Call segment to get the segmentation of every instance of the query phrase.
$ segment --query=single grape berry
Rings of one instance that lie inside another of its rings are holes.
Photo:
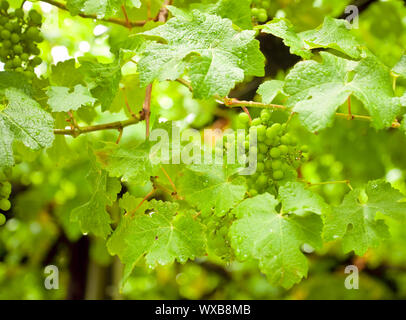
[[[281,151],[277,148],[272,148],[270,151],[270,156],[273,158],[279,158],[281,154]]]
[[[1,35],[0,33],[2,39],[7,40],[10,38],[11,34],[9,30],[4,29],[4,30],[1,31]]]
[[[257,126],[261,124],[261,120],[260,118],[256,118],[252,120],[251,125],[253,126]]]
[[[32,61],[32,64],[35,66],[37,66],[41,64],[42,63],[42,59],[41,58],[37,56],[38,57],[34,57]]]
[[[23,54],[23,47],[19,44],[18,44],[14,46],[13,49],[13,50],[15,54],[19,55]]]
[[[42,17],[36,10],[32,9],[31,11],[30,9],[29,15],[30,19],[36,24],[38,25],[41,24],[42,20]]]
[[[20,19],[22,19],[24,16],[24,12],[22,8],[17,8],[14,12],[15,16]]]
[[[6,217],[2,214],[0,214],[0,226],[4,225],[6,222]]]
[[[20,38],[18,34],[14,33],[13,33],[10,38],[11,42],[15,44],[17,44],[20,40]]]
[[[1,3],[1,9],[8,11],[6,10],[8,10],[10,5],[9,4],[7,1],[3,0]]]
[[[5,211],[6,211],[10,210],[11,206],[11,203],[6,199],[1,199],[0,202],[0,210]]]
[[[249,118],[248,114],[244,112],[245,113],[240,113],[238,116],[240,122],[244,124],[248,123],[249,122]]]
[[[7,197],[10,195],[11,191],[11,185],[10,183],[6,181],[7,182],[3,182],[1,187],[0,190],[0,196]]]
[[[275,180],[280,180],[284,178],[284,174],[283,171],[279,170],[276,170],[275,172],[274,170],[273,177]]]

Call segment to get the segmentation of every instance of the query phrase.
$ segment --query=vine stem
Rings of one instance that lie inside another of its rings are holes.
[[[353,190],[353,188],[350,183],[350,180],[342,180],[338,181],[329,181],[325,182],[313,183],[306,181],[302,181],[306,183],[308,187],[318,186],[322,185],[335,184],[345,184],[350,188],[348,189]]]
[[[70,135],[76,137],[82,134],[92,132],[106,130],[119,130],[123,129],[128,126],[133,125],[139,122],[144,119],[144,114],[141,112],[135,117],[127,120],[114,122],[103,124],[81,127],[78,126],[70,129],[54,129],[54,134],[59,135]]]
[[[214,97],[218,103],[222,104],[228,107],[251,107],[258,108],[277,109],[291,112],[291,108],[284,105],[274,104],[268,104],[260,102],[241,100],[235,98],[221,97],[217,95]],[[339,112],[335,113],[336,117],[345,119],[350,120],[372,121],[372,117],[364,115],[359,115],[348,113],[340,113]],[[193,91],[191,85],[188,81],[180,78],[175,80],[187,87],[192,93]],[[400,124],[397,119],[391,123],[391,128],[399,128]],[[350,99],[346,102],[349,103],[349,111],[350,109]]]
[[[80,13],[77,15],[83,18],[87,18],[116,24],[129,28],[130,27],[139,27],[144,26],[147,22],[147,20],[137,21],[128,21],[121,19],[112,17],[108,18],[99,18],[97,15]],[[54,6],[62,10],[69,11],[65,4],[62,3],[54,0],[41,0],[39,1],[44,2]]]

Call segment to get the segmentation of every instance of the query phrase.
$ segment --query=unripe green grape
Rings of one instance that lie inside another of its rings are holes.
[[[9,32],[13,31],[14,27],[14,26],[11,22],[7,22],[4,26],[5,29],[11,31]]]
[[[263,162],[265,159],[265,155],[261,153],[257,154],[257,161],[259,162]]]
[[[3,47],[7,49],[11,48],[12,44],[10,40],[6,40],[4,41],[3,42]]]
[[[22,61],[28,61],[29,57],[30,56],[26,53],[22,53],[21,56],[20,55]]]
[[[257,162],[257,172],[263,172],[265,168],[265,166],[263,162],[259,162],[258,164]]]
[[[3,47],[1,48],[0,49],[0,58],[3,60],[5,60],[9,54],[9,51]]]
[[[281,140],[280,137],[275,137],[273,140],[273,145],[276,146],[280,145]]]
[[[4,181],[6,182],[3,182],[1,187],[0,188],[0,196],[7,197],[9,196],[11,192],[11,188],[12,188],[10,183],[8,181]]]
[[[14,67],[18,67],[22,65],[21,64],[22,62],[20,57],[19,56],[15,56],[13,59],[13,63]]]
[[[268,146],[266,144],[262,143],[261,143],[258,145],[258,149],[260,153],[265,154],[268,150]]]
[[[295,137],[291,136],[290,137],[290,145],[292,146],[296,146],[297,144],[297,139]]]
[[[274,170],[278,170],[282,168],[282,162],[279,160],[276,160],[272,161],[272,169]]]
[[[273,140],[268,138],[267,137],[264,141],[264,142],[267,146],[271,146],[273,142]]]
[[[12,61],[7,61],[4,66],[4,67],[5,70],[9,70],[13,69],[13,65],[14,66]]]
[[[34,40],[39,34],[39,30],[35,27],[29,27],[27,31],[26,30],[26,34],[28,38],[29,39]]]
[[[257,190],[254,189],[250,189],[249,192],[250,196],[255,197],[257,194],[258,196],[258,194]]]
[[[282,155],[284,155],[288,154],[289,150],[289,147],[285,145],[281,145],[278,147],[281,152]]]
[[[251,10],[251,14],[254,16],[256,16],[260,13],[260,9],[258,8],[252,8]]]
[[[17,18],[22,19],[24,16],[24,12],[22,8],[19,8],[15,9],[14,13]]]
[[[277,170],[273,172],[273,178],[276,180],[280,180],[284,178],[284,174],[283,171],[279,170]]]
[[[249,117],[247,113],[243,112],[244,113],[240,113],[238,116],[240,122],[244,123],[244,124],[249,122]]]
[[[287,145],[291,144],[290,143],[290,136],[287,134],[285,134],[285,135],[281,137],[281,143]]]
[[[30,50],[33,55],[39,55],[40,53],[40,51],[38,47],[34,46],[34,48],[33,46],[31,50]]]
[[[6,10],[8,10],[10,5],[9,4],[7,1],[3,0],[0,5],[1,9],[8,11]]]
[[[262,1],[260,5],[261,5],[261,7],[265,9],[269,9],[270,8],[270,4],[269,2],[265,0],[266,1]]]
[[[34,41],[38,43],[42,43],[44,40],[44,39],[39,33],[34,39]]]
[[[261,187],[265,187],[267,184],[268,180],[266,176],[262,174],[262,175],[259,176],[256,181],[257,186]]]
[[[18,34],[15,33],[11,34],[11,35],[10,39],[12,43],[17,44],[20,40],[20,38]]]
[[[18,55],[22,55],[23,53],[23,47],[19,44],[18,44],[14,46],[13,49],[14,53]]]
[[[257,16],[258,21],[261,22],[266,22],[268,20],[268,16],[266,11],[264,10],[265,11],[261,11]]]
[[[35,77],[35,73],[31,71],[24,71],[24,75],[29,79],[33,79]]]
[[[250,148],[250,144],[249,141],[244,141],[244,147],[247,152]]]
[[[272,148],[270,151],[270,156],[273,158],[279,158],[281,154],[281,151],[277,148]]]
[[[273,169],[272,168],[273,161],[271,160],[266,160],[265,163],[265,169],[269,170]]]
[[[261,124],[257,126],[257,135],[265,138],[266,132],[266,127],[262,124]]]
[[[8,21],[8,18],[4,16],[0,16],[0,24],[1,26],[5,25]]]
[[[5,211],[6,211],[10,210],[11,206],[11,203],[6,199],[1,199],[0,202],[0,210]]]
[[[251,125],[254,126],[258,126],[262,124],[260,123],[262,123],[260,118],[256,118],[252,120]]]
[[[10,38],[11,34],[9,30],[4,29],[4,30],[1,31],[1,35],[0,33],[2,39],[7,40]]]
[[[41,14],[39,14],[36,10],[32,9],[31,11],[30,9],[29,16],[33,22],[37,24],[41,24],[42,22],[42,18]]]
[[[263,123],[267,123],[270,119],[271,117],[271,113],[269,112],[270,111],[265,109],[261,111],[261,113],[260,117]]]
[[[0,214],[0,226],[4,225],[6,222],[6,217],[2,214]]]

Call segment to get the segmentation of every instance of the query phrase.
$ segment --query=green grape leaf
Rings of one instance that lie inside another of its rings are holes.
[[[100,103],[101,103],[102,111],[105,111],[109,109],[118,91],[121,78],[121,68],[119,60],[109,64],[104,64],[85,58],[78,58],[81,65],[79,69],[82,73],[87,84],[90,89],[93,97],[97,98]]]
[[[279,188],[279,192],[278,196],[283,204],[283,211],[286,212],[293,213],[299,216],[304,216],[310,213],[314,213],[320,215],[324,214],[328,211],[329,207],[325,202],[321,196],[305,188],[305,186],[303,183],[293,182],[289,182]]]
[[[71,110],[74,111],[78,110],[81,106],[88,106],[94,104],[97,100],[91,96],[89,89],[79,84],[75,86],[72,92],[70,92],[70,89],[66,87],[60,87],[52,86],[48,89],[47,94],[49,98],[48,103],[51,108],[53,112],[67,112]]]
[[[264,57],[259,49],[259,43],[255,38],[255,32],[247,30],[240,32],[234,31],[231,20],[193,10],[190,14],[183,13],[179,14],[179,8],[173,12],[175,16],[166,23],[142,34],[149,36],[161,38],[165,43],[151,43],[147,46],[139,63],[138,67],[141,85],[145,86],[156,79],[160,81],[177,79],[187,70],[190,76],[194,97],[200,99],[209,98],[215,95],[226,96],[236,83],[243,81],[244,77],[249,75],[258,76],[264,76]]]
[[[308,46],[310,49],[321,48],[330,48],[341,52],[355,59],[361,58],[360,45],[355,36],[349,30],[350,25],[348,21],[341,19],[335,19],[327,16],[324,20],[323,24],[319,27],[317,29],[305,32],[300,35],[303,40]]]
[[[231,226],[229,234],[231,240],[231,244],[236,254],[237,258],[243,261],[250,260],[254,260],[258,261],[260,270],[267,276],[271,283],[288,288],[299,282],[302,278],[307,276],[308,268],[308,263],[306,258],[299,248],[305,244],[318,248],[322,246],[321,232],[322,230],[322,219],[317,215],[310,215],[306,217],[301,217],[294,215],[286,215],[278,213],[274,207],[278,203],[272,195],[266,193],[242,202],[240,206],[244,206],[245,214],[240,207],[238,214],[241,218],[237,219]],[[244,202],[250,200],[249,204],[244,205]]]
[[[5,97],[8,102],[5,106],[0,105],[0,168],[9,167],[14,166],[13,147],[13,141],[21,141],[24,145],[33,150],[51,147],[54,139],[53,129],[54,121],[50,114],[41,109],[39,104],[24,93],[14,88],[5,89]]]
[[[240,201],[244,198],[245,193],[247,189],[243,178],[232,179],[228,177],[222,166],[197,165],[188,167],[182,170],[182,175],[179,180],[178,187],[178,191],[190,205],[202,211],[203,215],[208,214],[213,211],[218,215],[224,215]]]
[[[153,168],[150,159],[149,151],[150,151],[149,145],[147,142],[140,145],[131,146],[121,145],[117,145],[113,143],[106,144],[105,148],[96,150],[95,153],[98,160],[106,171],[107,170],[112,177],[122,177],[122,181],[131,181],[136,183],[142,185],[150,181],[151,172]]]
[[[110,16],[116,14],[120,9],[121,5],[125,5],[129,7],[139,8],[141,5],[141,0],[67,0],[67,7],[72,14],[73,15],[77,15],[80,13],[82,13],[90,15],[94,15],[100,17]]]
[[[290,72],[286,78],[284,90],[290,96],[287,105],[293,107],[293,111],[297,112],[303,124],[311,131],[318,131],[331,125],[336,111],[348,98],[352,94],[362,102],[372,117],[372,125],[378,129],[390,126],[400,110],[399,98],[394,98],[389,70],[374,58],[370,57],[357,62],[341,58],[326,52],[320,52],[324,62],[307,61],[299,62]],[[349,81],[352,73],[353,79]]]
[[[279,80],[272,80],[264,82],[260,85],[257,91],[258,94],[262,96],[262,102],[268,104],[272,103],[272,102],[277,95],[281,92],[283,92],[284,82]]]
[[[402,55],[402,56],[398,63],[392,68],[392,72],[396,74],[398,76],[403,77],[401,78],[406,78],[406,55]]]
[[[261,27],[263,32],[272,34],[282,39],[285,44],[290,47],[291,53],[300,56],[305,59],[308,59],[312,57],[311,49],[324,48],[329,48],[334,49],[351,57],[357,59],[361,58],[360,44],[348,28],[349,24],[346,20],[332,18],[327,16],[322,24],[317,29],[305,31],[300,33],[296,33],[293,26],[290,21],[284,18],[276,18]]]
[[[24,93],[29,96],[32,96],[33,90],[27,79],[23,74],[15,72],[3,71],[1,72],[0,73],[0,95],[4,95],[6,89],[10,88],[14,88],[18,89]]]
[[[113,255],[118,255],[125,266],[124,277],[123,281],[125,281],[131,273],[138,261],[145,256],[146,264],[151,268],[161,265],[171,264],[176,260],[181,263],[185,263],[188,259],[192,259],[205,254],[205,244],[204,231],[202,225],[195,219],[190,211],[180,213],[178,204],[153,200],[148,203],[149,214],[146,214],[138,208],[134,214],[130,213],[123,216],[117,228],[108,241],[107,245],[109,252]]]
[[[398,202],[405,198],[400,192],[392,188],[389,183],[379,180],[369,182],[365,191],[368,198],[366,201],[361,199],[362,195],[362,190],[356,189],[347,194],[341,205],[337,207],[330,213],[326,215],[324,231],[324,237],[326,241],[331,241],[337,239],[342,238],[344,251],[349,252],[353,250],[357,255],[362,255],[366,252],[368,248],[376,247],[384,240],[388,239],[390,235],[387,227],[384,221],[375,217],[378,212],[385,215],[398,220],[403,220],[406,216],[406,202]]]
[[[72,88],[79,84],[83,84],[84,78],[84,74],[80,72],[78,68],[75,67],[75,59],[71,59],[61,62],[59,62],[51,67],[52,71],[50,78],[51,78],[51,83],[56,86]]]
[[[223,18],[227,18],[231,20],[235,25],[243,29],[252,29],[252,19],[250,7],[251,5],[251,0],[241,0],[237,1],[233,0],[220,0],[213,4],[211,3],[207,4],[203,2],[204,3],[196,8],[202,11],[217,15]],[[208,2],[213,2],[212,0]]]
[[[117,179],[109,177],[107,171],[101,169],[99,165],[96,162],[93,155],[91,155],[89,150],[91,161],[91,167],[87,178],[92,190],[91,197],[88,202],[77,208],[71,212],[71,221],[79,223],[80,228],[83,233],[91,233],[97,236],[105,238],[112,232],[110,224],[112,222],[109,214],[106,209],[107,205],[112,205],[121,189],[121,184]]]
[[[266,24],[262,27],[262,31],[266,33],[272,34],[277,37],[282,38],[285,45],[290,47],[290,52],[301,57],[305,59],[311,58],[312,54],[308,47],[299,34],[296,33],[292,24],[288,19],[282,18],[276,18]]]

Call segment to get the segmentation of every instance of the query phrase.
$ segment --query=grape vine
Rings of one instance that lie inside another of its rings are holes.
[[[397,52],[379,55],[363,29],[359,32],[350,29],[346,20],[334,18],[331,12],[321,19],[299,19],[277,4],[264,0],[242,1],[176,1],[66,1],[44,0],[51,16],[63,10],[60,24],[81,31],[72,39],[64,29],[51,34],[47,30],[55,25],[34,1],[33,7],[0,0],[0,9],[0,139],[0,226],[7,225],[24,220],[20,209],[35,203],[31,219],[40,221],[40,225],[57,224],[52,230],[62,238],[76,239],[89,235],[92,242],[96,237],[111,256],[117,255],[125,266],[122,284],[131,278],[132,270],[143,264],[151,268],[200,258],[224,266],[235,261],[252,263],[274,285],[290,288],[307,276],[309,265],[308,252],[323,256],[326,242],[339,242],[344,252],[363,256],[367,250],[374,249],[389,239],[394,224],[403,223],[406,213],[403,152],[393,141],[401,141],[406,128],[406,58]],[[241,141],[244,161],[255,153],[255,171],[245,176],[252,163],[230,161],[238,147],[234,141]],[[371,151],[386,154],[368,168],[365,164],[373,156]],[[65,46],[63,62],[56,56],[54,46]],[[289,58],[280,63],[274,44]],[[219,164],[212,161],[219,153],[225,156]],[[318,10],[331,10],[321,1]],[[267,40],[278,38],[269,50]],[[255,132],[256,144],[251,138]]]

